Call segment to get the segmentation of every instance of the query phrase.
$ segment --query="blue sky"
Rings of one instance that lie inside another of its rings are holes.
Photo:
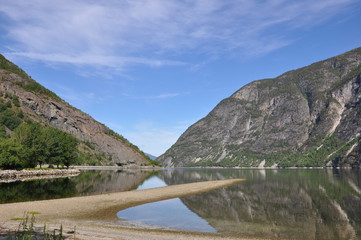
[[[57,94],[71,104],[87,113],[127,138],[146,152],[158,156],[168,149],[187,128],[212,110],[218,102],[227,97],[247,83],[259,79],[276,77],[284,72],[311,64],[361,46],[361,1],[357,0],[139,0],[109,0],[105,1],[87,0],[0,0],[0,53],[21,67],[37,81]]]

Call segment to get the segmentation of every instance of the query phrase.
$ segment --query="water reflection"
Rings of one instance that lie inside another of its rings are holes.
[[[149,227],[149,225],[155,225],[158,227],[162,226],[165,227],[182,229],[195,231],[212,232],[216,232],[216,230],[210,226],[207,222],[191,211],[185,206],[179,198],[174,199],[165,200],[138,206],[126,209],[122,211],[118,212],[117,216],[122,219],[125,219],[129,221],[133,221],[145,224]],[[155,176],[149,179],[143,184],[138,187],[137,190],[150,188],[168,186],[162,180]]]
[[[181,198],[182,202],[191,210],[206,221],[219,232],[234,234],[251,237],[275,238],[310,239],[361,239],[361,179],[359,170],[290,170],[218,170],[206,169],[198,170],[192,169],[190,170],[168,170],[159,175],[168,185],[197,181],[233,178],[247,178],[247,182],[221,189]]]
[[[47,179],[23,181],[20,181],[8,183],[0,183],[0,203],[41,200],[79,196],[100,194],[125,191],[135,189],[147,179],[158,173],[155,171],[127,170],[108,170],[98,171],[92,170],[90,171],[83,171],[78,176],[66,178]]]
[[[135,189],[145,181],[153,176],[157,174],[157,171],[153,171],[134,169],[127,169],[125,170],[118,170],[114,171],[110,170],[105,170],[101,171],[95,170],[82,172],[79,177],[74,178],[74,182],[76,186],[77,192],[81,195],[104,194],[104,193],[119,192],[131,190]]]
[[[173,203],[158,206],[150,205],[150,209],[156,210],[150,215],[156,216],[168,211],[177,217],[174,221],[166,218],[162,222],[173,222],[177,223],[186,215],[190,216],[200,222],[190,224],[207,226],[212,230],[200,229],[202,231],[214,231],[250,237],[318,240],[319,239],[361,239],[361,170],[315,169],[286,169],[264,170],[226,169],[169,169],[161,171],[147,171],[137,170],[115,171],[83,171],[79,176],[70,178],[7,183],[0,183],[0,203],[22,201],[26,201],[97,194],[130,190],[138,188],[148,188],[200,181],[236,178],[247,178],[246,182],[217,190],[176,199]],[[162,225],[159,221],[153,224]],[[194,220],[183,220],[190,222]]]
[[[68,178],[57,178],[59,179],[44,180],[20,181],[16,182],[4,183],[0,183],[0,203],[18,202],[25,201],[42,200],[46,199],[59,198],[70,197],[75,196],[77,191],[75,186],[72,181]]]

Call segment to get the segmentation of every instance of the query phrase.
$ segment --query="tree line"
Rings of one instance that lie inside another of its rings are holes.
[[[78,149],[77,151],[78,140],[74,137],[60,130],[50,127],[42,127],[39,123],[31,122],[23,122],[9,135],[11,136],[0,139],[0,168],[7,169],[12,169],[33,168],[39,165],[48,164],[68,167],[72,164],[76,163],[78,158]]]
[[[0,99],[0,169],[14,169],[33,168],[38,165],[48,164],[67,167],[78,162],[78,140],[71,135],[55,128],[42,126],[41,124],[34,122],[29,119],[25,119],[23,112],[18,109],[18,98],[11,96],[4,96],[8,101]]]

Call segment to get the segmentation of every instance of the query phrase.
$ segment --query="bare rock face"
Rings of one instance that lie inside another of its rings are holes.
[[[273,79],[266,79],[253,82],[243,87],[228,98],[221,101],[207,116],[191,126],[165,154],[158,158],[166,166],[293,166],[359,166],[361,161],[361,143],[360,139],[361,125],[361,47],[339,56],[296,70],[291,71]]]
[[[114,165],[148,165],[148,160],[140,150],[125,139],[118,135],[102,124],[98,122],[88,115],[73,107],[66,103],[54,94],[56,98],[45,94],[29,91],[23,87],[31,82],[34,83],[35,81],[24,75],[26,73],[17,74],[6,69],[0,69],[0,92],[18,96],[21,108],[25,115],[34,121],[49,125],[64,131],[74,136],[81,141],[91,143],[96,151],[104,155],[106,160],[101,164]],[[15,66],[11,66],[17,70],[22,71]],[[5,63],[11,65],[9,61]],[[8,61],[3,58],[2,61]]]

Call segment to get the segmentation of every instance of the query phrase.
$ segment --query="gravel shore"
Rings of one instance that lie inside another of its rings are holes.
[[[77,169],[50,169],[48,170],[0,170],[0,182],[9,182],[33,179],[51,178],[60,177],[76,176],[77,175],[81,172]]]
[[[185,196],[241,183],[245,179],[230,179],[226,180],[211,181],[183,184],[157,188],[91,196],[39,201],[27,202],[4,204],[0,204],[0,227],[7,228],[13,228],[17,223],[10,219],[23,217],[24,212],[40,212],[36,217],[37,223],[58,226],[61,224],[66,228],[73,229],[75,225],[77,230],[76,238],[79,239],[179,239],[246,239],[235,236],[229,236],[217,234],[155,229],[146,229],[123,227],[118,224],[119,220],[116,216],[117,212],[126,208],[152,202]]]

